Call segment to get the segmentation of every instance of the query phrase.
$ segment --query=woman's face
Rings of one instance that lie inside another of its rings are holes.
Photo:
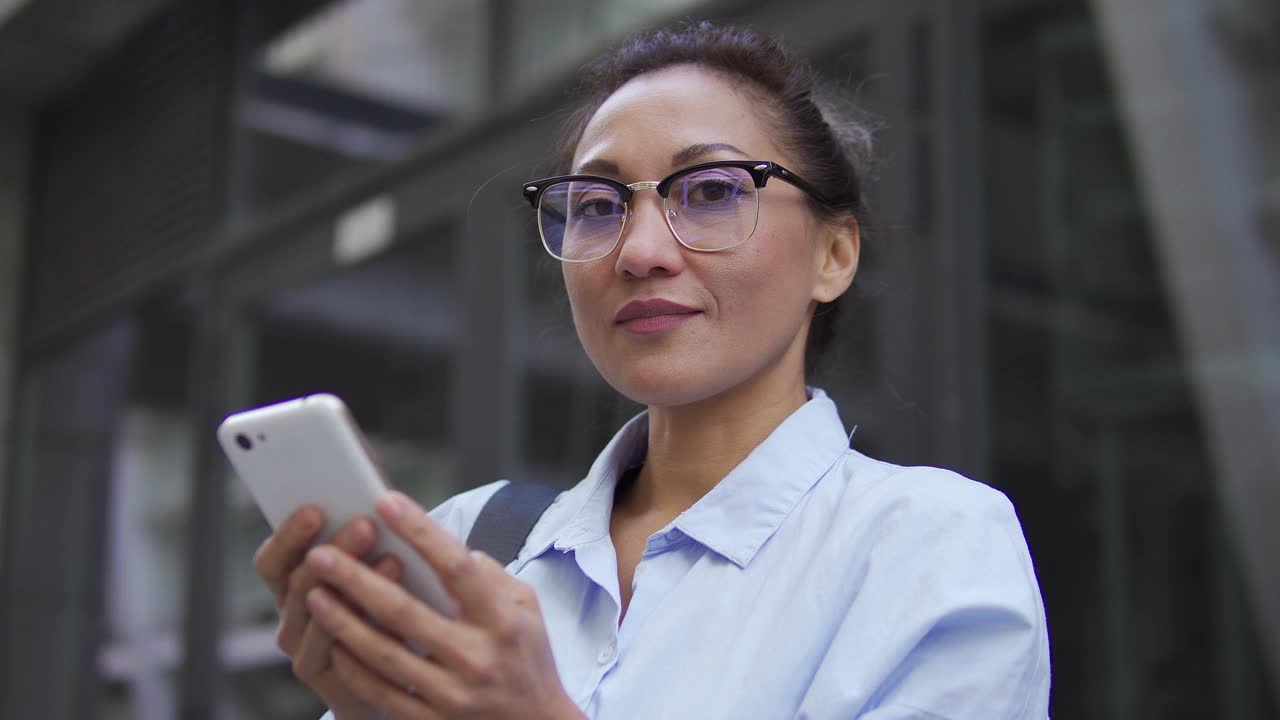
[[[655,191],[637,190],[621,242],[611,255],[595,262],[562,265],[577,333],[594,365],[615,389],[638,403],[661,406],[681,405],[712,397],[786,363],[798,376],[802,372],[804,335],[819,283],[823,227],[800,190],[775,177],[759,195],[759,223],[748,241],[725,251],[703,253],[682,247],[664,221],[662,200]],[[587,125],[575,153],[572,172],[604,175],[627,183],[655,181],[692,164],[723,159],[771,160],[800,171],[757,118],[757,107],[720,75],[694,66],[679,66],[637,76],[608,98]],[[628,320],[624,308],[633,303],[664,300],[692,311]]]

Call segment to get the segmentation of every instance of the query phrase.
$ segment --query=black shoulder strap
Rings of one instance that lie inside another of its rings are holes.
[[[492,496],[481,510],[467,538],[467,545],[473,549],[481,550],[504,566],[514,561],[534,526],[559,493],[558,489],[545,485],[527,482],[511,481]]]

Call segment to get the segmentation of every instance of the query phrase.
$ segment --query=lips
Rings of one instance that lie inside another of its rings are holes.
[[[699,309],[682,305],[674,302],[659,298],[645,301],[632,301],[619,310],[614,319],[615,324],[624,324],[632,321],[669,316],[689,316],[700,313]]]

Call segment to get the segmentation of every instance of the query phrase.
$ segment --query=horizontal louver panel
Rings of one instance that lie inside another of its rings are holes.
[[[208,243],[222,205],[221,181],[227,131],[229,79],[232,69],[229,4],[209,2],[177,3],[124,41],[118,50],[104,59],[65,96],[47,106],[40,115],[32,229],[33,236],[26,338],[34,342],[108,309],[115,299],[155,279]]]

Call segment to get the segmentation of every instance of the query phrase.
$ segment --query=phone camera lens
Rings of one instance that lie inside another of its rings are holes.
[[[252,441],[248,435],[242,433],[236,435],[236,442],[242,449],[247,450],[252,449],[253,445]]]

